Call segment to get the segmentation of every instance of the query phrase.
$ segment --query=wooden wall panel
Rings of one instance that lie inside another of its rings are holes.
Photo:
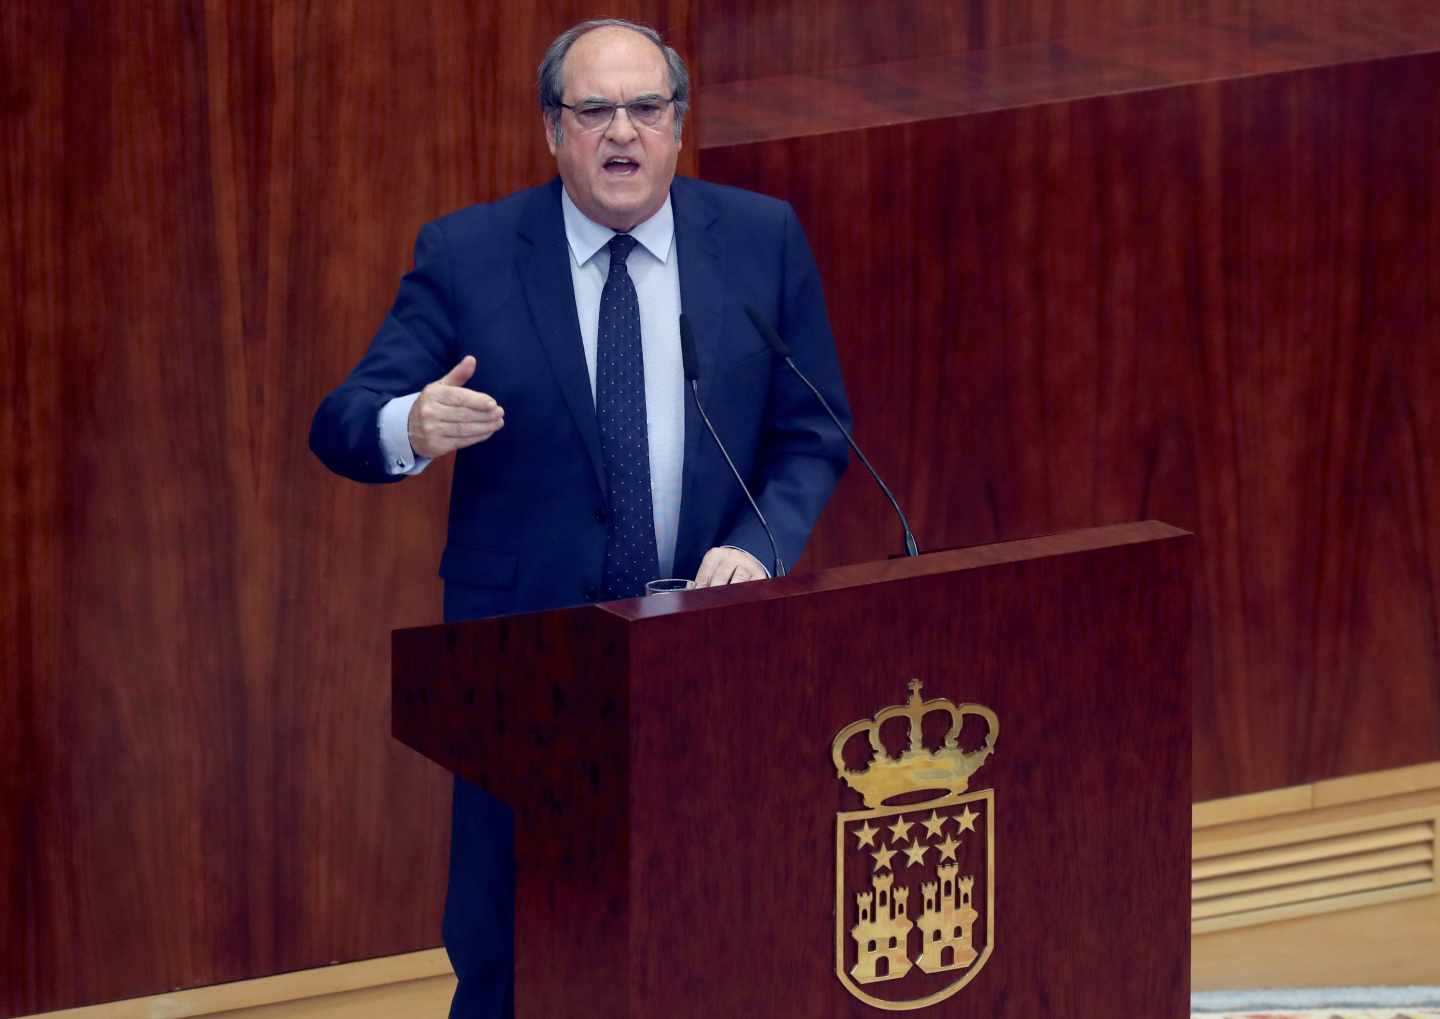
[[[437,945],[448,840],[448,779],[388,736],[388,630],[439,618],[438,556],[446,511],[447,470],[381,492],[329,476],[304,447],[310,412],[357,358],[388,306],[423,220],[551,176],[533,93],[534,64],[552,35],[597,7],[577,2],[514,10],[453,0],[401,4],[265,2],[64,4],[23,0],[0,7],[0,141],[3,171],[0,454],[8,468],[0,493],[0,649],[0,1016],[29,1013]],[[605,10],[656,22],[688,49],[686,6],[635,0]]]
[[[922,543],[937,548],[1153,516],[1196,531],[1203,545],[1198,604],[1195,797],[1205,799],[1440,758],[1440,531],[1434,493],[1440,490],[1435,208],[1440,199],[1440,56],[1430,55],[1062,103],[862,131],[704,150],[700,168],[707,178],[764,189],[795,202],[821,264],[861,437],[908,507]],[[808,566],[863,560],[900,547],[896,524],[868,480],[852,469],[811,544]]]
[[[1131,27],[1086,37],[937,56],[712,85],[705,89],[703,144],[712,148],[923,121],[1218,80],[1232,79],[1435,51],[1440,48],[1440,9],[1410,0],[1358,7],[1343,0],[1324,0],[1300,18],[1284,11]]]
[[[705,28],[699,40],[699,58],[707,83],[715,84],[953,54],[1109,32],[1137,26],[1247,13],[1260,9],[1304,9],[1314,0],[890,0],[884,4],[868,0],[697,0],[696,18]]]

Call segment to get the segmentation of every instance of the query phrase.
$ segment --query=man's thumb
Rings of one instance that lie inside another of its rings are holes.
[[[453,386],[463,386],[473,375],[476,365],[476,358],[472,355],[467,355],[439,381],[441,384]]]

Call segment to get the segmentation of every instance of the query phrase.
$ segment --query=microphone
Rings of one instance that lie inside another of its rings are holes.
[[[902,527],[907,557],[919,555],[915,538],[906,517],[892,493],[818,389],[796,364],[787,345],[777,332],[755,307],[747,305],[744,310],[756,328],[775,354],[781,357],[798,378],[808,387],[882,491],[897,515]]]
[[[766,534],[771,546],[774,560],[774,577],[786,576],[786,570],[771,529],[702,406],[698,393],[698,371],[693,328],[687,315],[682,313],[679,317],[680,340],[684,376],[690,387],[697,411],[720,451]]]

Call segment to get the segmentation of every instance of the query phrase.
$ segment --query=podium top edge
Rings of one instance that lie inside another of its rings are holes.
[[[804,574],[670,594],[565,606],[539,612],[525,612],[450,623],[403,628],[392,631],[392,639],[405,639],[452,626],[487,625],[498,620],[523,618],[555,612],[571,613],[598,612],[622,625],[750,603],[761,603],[951,572],[988,568],[1006,564],[1148,543],[1194,537],[1191,532],[1156,520],[1093,527],[986,544],[932,551],[917,556],[846,565]]]
[[[839,566],[812,573],[700,590],[600,603],[593,607],[628,622],[731,606],[751,602],[761,602],[944,573],[993,567],[998,565],[1153,542],[1193,537],[1193,533],[1160,521],[1151,520],[1094,527],[993,543],[926,552],[918,556]]]

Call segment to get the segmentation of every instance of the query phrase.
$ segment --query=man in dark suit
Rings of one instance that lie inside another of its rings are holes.
[[[622,21],[578,24],[555,40],[541,65],[540,92],[545,131],[560,179],[489,205],[467,208],[425,226],[394,306],[356,369],[319,407],[311,431],[311,448],[332,470],[359,481],[388,483],[416,473],[434,458],[457,452],[442,574],[448,621],[640,594],[650,578],[694,576],[699,587],[764,578],[775,566],[769,542],[700,419],[681,373],[678,315],[682,310],[694,326],[701,400],[771,526],[783,561],[793,563],[848,460],[845,443],[805,388],[773,356],[743,311],[750,304],[772,321],[841,415],[847,412],[818,273],[790,206],[755,194],[674,177],[689,89],[683,62],[652,30]],[[510,812],[474,787],[457,779],[444,939],[460,979],[452,1017],[513,1014],[513,839]]]

